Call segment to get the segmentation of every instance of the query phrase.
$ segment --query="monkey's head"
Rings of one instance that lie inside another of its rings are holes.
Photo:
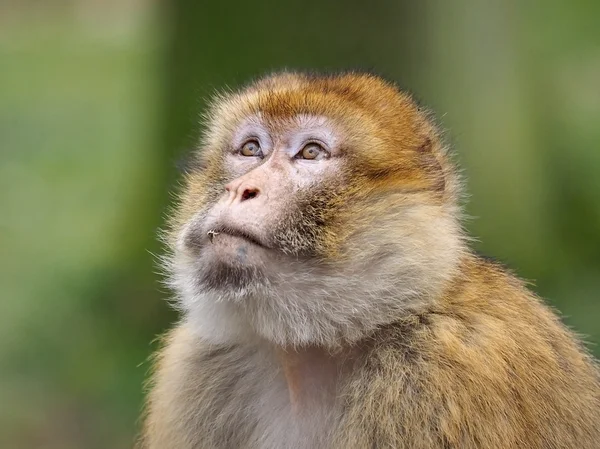
[[[258,81],[241,91],[218,97],[211,108],[203,141],[187,177],[182,197],[172,222],[169,243],[172,249],[169,271],[187,320],[207,339],[221,343],[258,336],[282,345],[318,344],[333,347],[358,340],[382,325],[401,318],[405,313],[430,306],[454,272],[462,246],[457,202],[458,180],[435,126],[409,96],[374,75],[350,73],[328,77],[284,72]]]

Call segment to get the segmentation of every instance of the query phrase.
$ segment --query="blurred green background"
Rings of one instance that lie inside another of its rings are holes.
[[[518,1],[357,1],[225,2],[134,0],[0,0],[0,447],[59,449],[131,448],[143,397],[142,387],[155,337],[177,318],[165,303],[170,294],[161,287],[153,255],[162,251],[155,238],[177,184],[176,162],[195,142],[204,99],[217,88],[238,85],[265,71],[282,68],[369,68],[396,80],[437,112],[450,134],[468,177],[470,229],[480,240],[481,250],[506,262],[566,316],[565,321],[585,337],[597,355],[600,338],[600,24],[600,2]]]

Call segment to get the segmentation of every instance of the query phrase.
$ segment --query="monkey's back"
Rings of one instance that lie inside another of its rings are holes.
[[[440,305],[382,329],[376,337],[369,354],[348,387],[348,406],[337,447],[386,447],[419,449],[444,448],[477,449],[518,449],[566,448],[589,449],[600,447],[600,377],[598,367],[574,336],[549,308],[523,286],[522,282],[493,263],[474,257],[463,265],[462,274],[448,291]]]

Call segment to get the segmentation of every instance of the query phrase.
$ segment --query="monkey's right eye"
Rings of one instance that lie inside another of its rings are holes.
[[[258,141],[254,140],[250,140],[243,145],[240,150],[240,154],[244,156],[253,157],[258,157],[262,156],[262,152],[259,145]]]

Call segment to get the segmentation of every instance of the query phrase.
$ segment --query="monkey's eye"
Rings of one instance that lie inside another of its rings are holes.
[[[251,157],[262,156],[262,152],[259,145],[258,141],[254,140],[250,140],[243,145],[240,150],[241,155]]]
[[[309,143],[304,146],[300,152],[296,156],[296,158],[300,159],[313,160],[325,152],[322,146],[316,143]]]

